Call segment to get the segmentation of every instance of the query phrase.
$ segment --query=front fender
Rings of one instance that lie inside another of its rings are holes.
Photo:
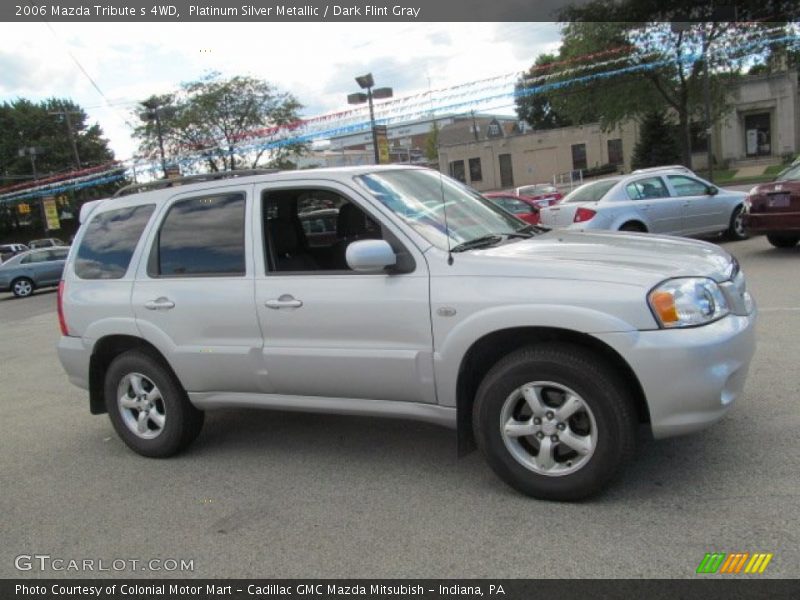
[[[508,329],[535,327],[560,329],[588,335],[615,332],[628,332],[638,330],[633,324],[604,312],[584,307],[543,304],[523,304],[487,308],[471,314],[449,330],[444,338],[436,341],[436,349],[434,353],[434,363],[438,402],[445,406],[456,406],[456,388],[460,367],[467,352],[474,343],[489,334]]]

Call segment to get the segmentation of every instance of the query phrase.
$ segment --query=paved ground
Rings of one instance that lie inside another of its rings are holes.
[[[376,419],[233,411],[210,414],[202,436],[186,455],[166,461],[146,460],[128,451],[114,434],[106,417],[89,416],[85,393],[68,385],[52,349],[58,334],[52,292],[16,302],[0,297],[0,512],[3,524],[0,551],[0,577],[18,576],[13,563],[16,555],[37,553],[66,558],[123,559],[194,558],[194,576],[323,577],[327,576],[506,577],[690,577],[707,550],[775,552],[766,576],[796,577],[800,571],[800,482],[796,460],[800,457],[800,426],[798,357],[800,353],[800,249],[779,253],[760,238],[725,246],[739,257],[761,307],[759,346],[744,395],[729,416],[704,434],[656,443],[643,438],[640,456],[617,485],[595,500],[578,504],[547,503],[522,497],[502,484],[476,454],[457,460],[454,433],[428,425]],[[160,576],[164,573],[125,572],[129,575]]]

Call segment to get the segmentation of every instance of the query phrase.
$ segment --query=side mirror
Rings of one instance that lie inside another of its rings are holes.
[[[712,196],[713,196],[717,195],[719,191],[717,187],[712,186],[708,186],[706,190],[707,195]]]
[[[397,258],[389,243],[384,240],[363,240],[353,242],[346,247],[346,262],[351,269],[358,272],[377,272],[396,264]]]

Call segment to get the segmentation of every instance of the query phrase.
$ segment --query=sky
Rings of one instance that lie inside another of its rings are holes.
[[[131,138],[132,110],[137,100],[176,89],[181,82],[195,80],[212,70],[227,75],[248,75],[264,79],[283,91],[292,92],[303,105],[302,118],[347,109],[346,94],[359,91],[353,77],[372,71],[377,87],[390,86],[398,97],[512,72],[520,72],[530,67],[538,54],[558,48],[559,28],[553,23],[57,23],[31,23],[0,23],[0,102],[23,97],[37,101],[51,96],[72,98],[87,111],[93,123],[98,121],[118,159],[130,158],[136,152],[136,142]]]

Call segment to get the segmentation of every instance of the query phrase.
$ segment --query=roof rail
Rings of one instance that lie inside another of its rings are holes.
[[[217,180],[276,173],[281,169],[248,169],[246,170],[237,170],[216,172],[204,174],[186,176],[169,179],[161,179],[144,183],[134,183],[119,189],[112,197],[118,197],[144,191],[148,191],[197,182]]]

